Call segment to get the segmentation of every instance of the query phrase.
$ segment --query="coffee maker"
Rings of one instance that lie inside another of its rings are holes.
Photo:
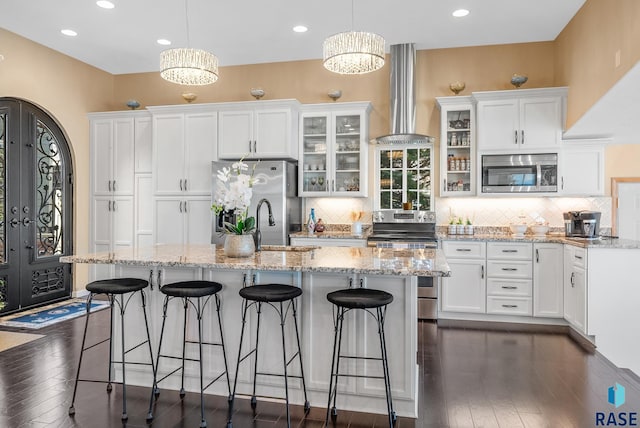
[[[590,239],[595,239],[599,237],[599,226],[601,214],[600,212],[590,211],[571,211],[563,213],[565,229],[565,236],[570,237],[576,237]]]

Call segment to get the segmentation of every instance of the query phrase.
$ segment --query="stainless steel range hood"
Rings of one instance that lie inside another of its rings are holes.
[[[375,138],[372,142],[378,144],[422,144],[435,142],[435,138],[415,133],[415,112],[416,108],[415,91],[415,66],[416,60],[414,44],[390,45],[391,63],[390,86],[390,100],[391,134]]]

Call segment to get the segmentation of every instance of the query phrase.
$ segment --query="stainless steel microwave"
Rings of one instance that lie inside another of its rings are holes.
[[[558,192],[558,158],[556,153],[547,153],[545,154],[522,154],[500,155],[482,155],[481,167],[482,175],[482,193],[505,193]]]

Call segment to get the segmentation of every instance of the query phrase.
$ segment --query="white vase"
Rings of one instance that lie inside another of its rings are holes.
[[[225,256],[234,258],[249,257],[255,253],[254,237],[250,234],[239,235],[235,234],[228,234],[225,239],[224,248],[224,252]]]
[[[474,233],[474,229],[473,225],[465,225],[465,234],[468,235],[473,235]]]
[[[460,235],[464,235],[465,233],[465,226],[460,224],[456,225],[456,233]]]
[[[448,233],[449,235],[453,235],[457,234],[457,229],[456,225],[452,224],[451,223],[448,227]]]

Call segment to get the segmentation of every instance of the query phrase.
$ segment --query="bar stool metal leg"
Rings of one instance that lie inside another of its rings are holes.
[[[110,316],[109,349],[109,354],[108,377],[108,381],[106,389],[109,394],[112,391],[113,387],[111,382],[113,378],[113,348],[111,345],[111,338],[113,337],[114,327],[114,316],[115,295],[107,295],[110,303]]]
[[[291,423],[290,423],[289,400],[288,380],[287,371],[287,367],[288,365],[286,352],[285,337],[285,317],[286,315],[283,310],[283,305],[280,301],[280,320],[282,341],[283,361],[284,372],[285,392],[286,409],[287,427],[290,427]],[[254,381],[255,384],[255,378]]]
[[[262,303],[258,301],[257,306],[257,319],[256,336],[254,362],[253,390],[251,401],[251,406],[254,410],[257,404],[256,393],[256,384],[258,363],[259,347],[260,325],[262,310]]]
[[[228,367],[228,363],[226,355],[226,349],[224,341],[224,335],[222,329],[222,324],[220,312],[220,308],[221,304],[219,296],[216,293],[215,297],[217,317],[218,317],[218,323],[222,349],[223,349],[223,357],[225,369],[227,381],[228,389],[228,400],[231,400],[231,386],[230,379],[228,375],[229,372]]]
[[[302,360],[302,354],[300,351],[301,349],[300,338],[297,319],[296,303],[293,299],[292,304],[293,316],[296,335],[296,339],[298,348],[298,356],[301,374],[303,388],[304,398],[305,399],[304,408],[306,414],[310,409],[310,405],[308,399],[304,372]]]
[[[185,373],[184,366],[185,368],[186,346],[186,338],[187,340],[186,331],[188,311],[188,301],[185,297],[183,300],[184,309],[183,330],[183,344],[182,348],[181,369],[181,386],[180,390],[179,395],[181,399],[185,397],[184,380]]]
[[[232,419],[234,399],[235,399],[238,377],[240,362],[245,359],[242,356],[242,346],[243,342],[246,323],[246,317],[248,309],[248,301],[243,299],[242,322],[240,339],[238,355],[236,365],[236,370],[234,378],[234,385],[232,394],[229,401],[228,418],[227,428],[232,428]]]
[[[124,312],[125,313],[124,297],[125,296],[121,295],[120,309],[121,323],[121,354],[122,376],[122,397],[123,403],[122,420],[127,420],[128,418],[126,406],[126,381],[125,358],[126,349],[125,344]]]
[[[91,303],[93,295],[90,293],[87,299],[86,305],[85,323],[83,337],[81,347],[81,351],[74,384],[74,388],[71,403],[68,411],[69,415],[75,415],[75,409],[74,405],[77,392],[78,382],[83,356],[82,350],[84,350],[85,346],[89,320]]]
[[[380,341],[382,360],[384,381],[385,383],[385,389],[387,400],[387,407],[390,427],[394,424],[397,418],[393,408],[391,390],[389,371],[386,346],[386,339],[384,329],[384,322],[386,314],[386,306],[383,308],[377,308],[377,318],[378,330]]]
[[[149,424],[153,419],[153,406],[154,398],[158,399],[157,398],[160,394],[159,389],[157,385],[157,375],[164,334],[165,325],[166,323],[168,302],[169,300],[169,296],[166,296],[163,303],[163,318],[161,327],[160,336],[157,355],[156,356],[156,363],[154,368],[153,377],[154,380],[153,383],[149,405],[148,414],[146,419]]]

